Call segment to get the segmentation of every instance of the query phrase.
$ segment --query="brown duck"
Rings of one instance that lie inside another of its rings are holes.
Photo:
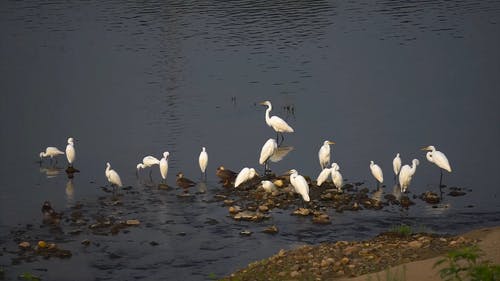
[[[231,170],[223,168],[225,167],[223,166],[219,166],[217,169],[216,174],[221,180],[221,181],[223,184],[223,186],[228,187],[232,186],[232,182],[234,182],[237,176],[237,173]]]
[[[197,184],[193,181],[187,178],[185,178],[182,172],[179,172],[176,177],[176,184],[180,187],[184,189],[184,192],[188,192],[188,189],[191,187],[196,185]]]

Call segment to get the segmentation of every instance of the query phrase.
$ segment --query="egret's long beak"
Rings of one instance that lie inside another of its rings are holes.
[[[289,170],[285,172],[284,175],[291,175],[292,174],[292,170]]]
[[[267,105],[265,104],[267,103],[263,102],[258,103],[261,105]]]
[[[429,151],[429,149],[430,151],[429,146],[421,148],[421,150],[425,151]]]
[[[336,143],[333,141],[328,141],[328,144],[332,145]]]

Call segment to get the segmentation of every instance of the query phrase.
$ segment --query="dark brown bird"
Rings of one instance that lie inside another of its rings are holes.
[[[217,169],[216,174],[221,180],[221,181],[223,184],[223,186],[228,187],[232,186],[232,182],[234,182],[237,176],[237,173],[231,170],[223,168],[225,167],[223,166],[219,166]]]
[[[191,187],[196,185],[197,184],[193,181],[187,178],[185,178],[182,172],[179,172],[176,177],[176,184],[184,189],[184,192],[188,192],[188,189]]]

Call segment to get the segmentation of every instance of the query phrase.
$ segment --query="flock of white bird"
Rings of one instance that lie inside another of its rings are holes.
[[[281,135],[281,142],[284,140],[283,133],[291,133],[295,130],[278,116],[269,116],[273,106],[270,101],[265,101],[260,104],[268,107],[265,113],[265,120],[268,126],[274,129],[276,133],[276,140],[273,138],[268,139],[262,147],[259,159],[259,164],[264,166],[265,174],[269,173],[269,161],[278,151],[279,144],[278,140]],[[325,140],[318,153],[319,162],[322,170],[318,176],[316,182],[317,186],[321,186],[330,177],[337,190],[342,192],[343,180],[339,165],[335,163],[330,164],[330,146],[336,142]],[[399,152],[393,160],[393,170],[396,178],[398,176],[401,192],[406,192],[416,171],[416,167],[420,164],[418,159],[413,159],[411,167],[409,164],[403,166]],[[166,180],[168,172],[168,164],[169,152],[165,151],[161,159],[151,156],[147,156],[143,158],[142,162],[136,165],[137,174],[142,169],[148,168],[158,165],[162,179]],[[426,156],[427,160],[440,168],[441,173],[440,186],[442,178],[442,170],[453,171],[445,154],[439,151],[433,146],[428,146],[421,149],[427,151]],[[40,158],[47,157],[53,158],[59,155],[65,154],[71,168],[75,159],[74,138],[68,138],[65,153],[56,147],[47,147],[45,151],[39,153]],[[297,170],[291,169],[288,173],[290,176],[290,182],[296,193],[300,194],[302,198],[305,202],[309,202],[309,186],[304,177],[299,174]],[[234,187],[238,187],[243,183],[252,179],[258,174],[254,168],[245,167],[240,170],[235,180]],[[108,161],[106,164],[105,174],[108,181],[113,187],[122,187],[122,182],[118,173],[112,169]],[[381,167],[370,160],[370,170],[377,183],[377,187],[383,183],[383,173]],[[204,146],[199,156],[199,164],[202,174],[206,179],[206,170],[208,162],[208,154]],[[272,181],[264,180],[260,182],[265,191],[271,192],[277,189]]]

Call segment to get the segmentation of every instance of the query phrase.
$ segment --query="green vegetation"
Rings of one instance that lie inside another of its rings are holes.
[[[480,259],[481,251],[476,245],[471,247],[467,247],[449,252],[444,258],[435,263],[434,268],[443,265],[447,263],[447,266],[439,270],[440,276],[445,281],[465,280],[478,281],[491,281],[500,280],[500,265],[493,265],[488,261],[483,261]]]
[[[208,279],[213,280],[217,280],[218,279],[215,273],[211,272],[213,273],[209,273],[208,275]]]
[[[408,236],[412,234],[413,232],[412,228],[408,225],[400,224],[402,225],[399,225],[391,227],[390,232],[396,233],[397,234],[401,236]]]
[[[32,281],[40,281],[41,279],[40,277],[27,272],[24,273],[19,276],[19,277],[21,280]]]

